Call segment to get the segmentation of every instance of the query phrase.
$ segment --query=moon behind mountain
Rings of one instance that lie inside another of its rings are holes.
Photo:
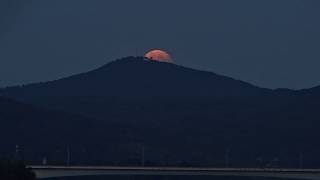
[[[152,50],[146,53],[144,57],[145,57],[151,60],[160,62],[173,63],[171,56],[166,52],[162,50],[156,49],[157,50]]]

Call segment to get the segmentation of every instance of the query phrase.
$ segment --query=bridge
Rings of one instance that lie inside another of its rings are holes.
[[[263,177],[284,178],[299,179],[320,180],[320,169],[288,169],[272,168],[268,169],[262,168],[204,168],[182,167],[128,167],[106,166],[28,166],[26,167],[32,169],[38,179],[59,177],[82,176],[112,175],[154,175],[159,176],[163,175],[168,176],[232,176]]]

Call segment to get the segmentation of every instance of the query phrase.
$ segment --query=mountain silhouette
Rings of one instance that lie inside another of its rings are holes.
[[[195,70],[172,64],[153,61],[148,60],[142,57],[128,57],[110,63],[95,70],[85,73],[54,81],[43,83],[39,83],[18,87],[9,88],[4,94],[8,93],[20,96],[28,96],[32,95],[41,96],[122,96],[133,97],[162,96],[194,96],[198,97],[202,96],[209,97],[253,96],[270,93],[267,89],[259,88],[244,82],[209,72]]]
[[[92,118],[86,118],[68,113],[50,110],[23,103],[4,97],[0,97],[0,120],[1,124],[0,129],[0,157],[13,158],[20,158],[17,160],[23,160],[30,164],[39,164],[44,157],[50,159],[51,163],[59,164],[63,164],[66,162],[65,155],[68,147],[72,146],[72,148],[83,151],[83,147],[97,146],[99,142],[103,139],[106,141],[116,138],[118,142],[123,142],[123,139],[128,139],[126,134],[117,134],[118,131],[122,131],[123,127],[117,124],[106,122],[102,123]],[[96,156],[93,154],[101,153],[101,148],[93,151],[91,156],[81,158],[81,162],[95,162],[99,161],[100,156]],[[77,156],[82,156],[82,153],[78,154],[74,151],[73,155]],[[109,149],[105,150],[105,152],[114,153]],[[98,139],[99,141],[92,141],[92,139]]]
[[[232,149],[232,164],[242,166],[257,166],[256,159],[262,157],[269,161],[278,156],[281,160],[280,165],[288,167],[295,167],[300,153],[304,153],[306,160],[305,165],[311,167],[320,166],[320,159],[316,155],[320,148],[318,130],[320,126],[318,108],[320,104],[316,97],[317,88],[297,91],[285,89],[274,90],[257,87],[248,83],[209,72],[200,71],[168,63],[153,62],[142,57],[128,57],[110,63],[95,70],[54,81],[6,88],[0,90],[2,95],[27,104],[49,111],[45,113],[27,110],[31,114],[42,114],[47,123],[43,125],[48,133],[42,138],[55,139],[50,136],[62,128],[61,142],[52,141],[48,142],[51,146],[56,146],[68,144],[76,148],[75,153],[79,161],[94,162],[104,159],[111,163],[130,164],[139,164],[139,154],[142,146],[146,148],[148,155],[148,161],[157,165],[162,165],[167,163],[177,164],[185,162],[195,165],[214,165],[218,166],[224,163],[224,149]],[[27,129],[31,132],[23,137],[36,137],[37,128],[31,126],[37,124],[37,118],[31,117],[24,120],[31,124]],[[28,145],[32,149],[39,146],[43,143],[36,140]],[[53,119],[52,112],[58,113],[62,118]],[[53,153],[51,148],[44,148],[43,153]],[[81,149],[85,149],[87,159],[83,159]],[[109,154],[101,158],[100,153]],[[81,123],[77,124],[77,117]],[[19,141],[18,135],[15,141]]]
[[[1,149],[3,154],[8,153],[8,149],[13,149],[17,144],[21,146],[33,146],[40,143],[44,146],[51,147],[59,144],[60,140],[63,138],[68,141],[76,137],[80,137],[81,134],[76,135],[74,131],[70,131],[69,128],[77,124],[80,129],[84,132],[86,132],[86,127],[90,126],[93,122],[88,119],[77,116],[73,116],[67,113],[59,112],[36,107],[35,106],[17,102],[11,99],[0,97],[0,120],[1,124],[0,129]],[[64,126],[60,125],[64,124]],[[57,144],[50,144],[55,143]]]

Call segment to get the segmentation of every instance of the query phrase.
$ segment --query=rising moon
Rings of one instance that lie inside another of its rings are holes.
[[[145,54],[145,57],[151,60],[160,62],[173,63],[171,56],[166,52],[165,51],[156,49],[157,50],[152,50]]]

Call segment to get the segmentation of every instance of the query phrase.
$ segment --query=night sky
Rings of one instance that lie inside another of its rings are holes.
[[[249,82],[262,87],[275,88],[281,87],[298,89],[312,87],[320,84],[320,0],[314,0],[156,0],[19,0],[0,0],[0,86],[4,86],[51,80],[91,70],[118,58],[131,55],[142,55],[150,49],[159,48],[169,52],[177,64],[202,70],[206,70]]]

